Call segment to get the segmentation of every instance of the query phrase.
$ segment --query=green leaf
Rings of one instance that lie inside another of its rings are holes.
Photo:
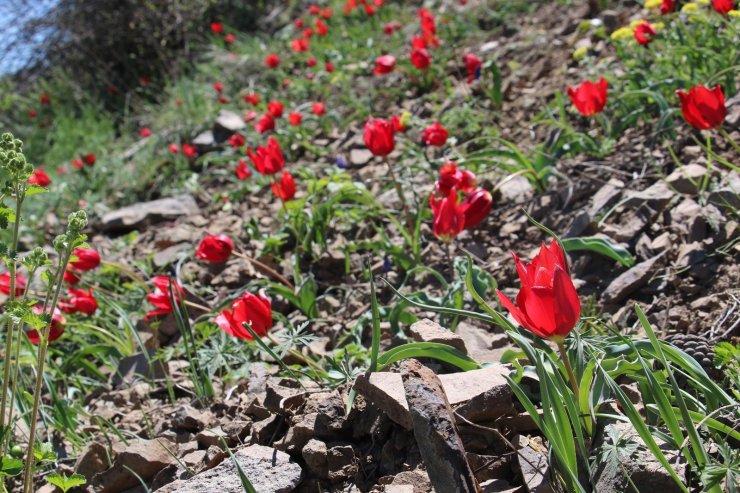
[[[70,476],[56,472],[54,472],[46,477],[47,482],[58,487],[65,493],[72,488],[79,486],[85,485],[87,482],[86,478],[80,474],[74,474]]]
[[[44,443],[38,444],[34,447],[34,455],[36,462],[53,461],[57,460],[57,454],[54,452],[52,444],[48,442]]]
[[[34,184],[30,184],[32,185],[29,185],[25,192],[25,196],[28,197],[40,194],[47,193],[48,191],[47,189]]]
[[[482,368],[477,362],[462,352],[447,344],[426,342],[415,342],[398,346],[386,352],[378,358],[378,370],[383,370],[393,363],[404,359],[413,358],[433,358],[453,365],[464,371],[479,369]]]
[[[5,476],[15,476],[21,473],[24,468],[24,464],[22,460],[9,457],[0,457],[0,477]]]
[[[566,238],[561,240],[561,244],[564,250],[568,252],[579,251],[591,251],[610,258],[618,262],[625,267],[630,267],[634,265],[635,259],[626,248],[611,242],[606,238],[602,237],[593,236],[587,237]]]

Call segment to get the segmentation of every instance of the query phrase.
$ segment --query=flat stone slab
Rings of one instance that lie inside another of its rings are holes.
[[[109,212],[102,216],[100,228],[103,232],[112,233],[123,233],[139,229],[146,225],[178,218],[178,217],[198,214],[200,210],[194,198],[188,194],[175,197],[165,198],[147,202],[143,202]]]

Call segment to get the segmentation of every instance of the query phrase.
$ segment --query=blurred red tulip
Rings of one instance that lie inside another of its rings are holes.
[[[222,93],[224,88],[222,83],[220,82],[214,82],[212,86],[217,93]]]
[[[392,35],[395,31],[400,30],[402,26],[400,22],[396,21],[391,21],[393,22],[388,22],[384,24],[383,28],[383,32],[387,35]]]
[[[402,133],[406,131],[408,127],[406,123],[404,122],[403,118],[397,115],[393,115],[391,118],[391,122],[394,132],[400,132]]]
[[[107,86],[107,90],[110,95],[116,95],[120,92],[118,88],[115,86],[110,84]]]
[[[410,54],[410,59],[413,65],[418,69],[423,70],[428,68],[431,63],[431,59],[427,50],[422,48],[423,49],[414,49]]]
[[[387,120],[370,117],[365,124],[364,135],[364,141],[368,149],[374,156],[387,156],[395,149],[395,141],[393,124]]]
[[[274,118],[268,113],[264,113],[260,118],[254,127],[257,132],[261,134],[271,130],[274,130],[275,126]]]
[[[484,219],[488,216],[492,208],[493,200],[491,193],[484,189],[480,188],[464,197],[461,203],[465,219],[465,229],[472,229],[482,223]]]
[[[375,68],[373,72],[375,75],[391,73],[394,70],[396,61],[395,57],[391,55],[383,55],[376,58],[375,63]]]
[[[22,296],[25,290],[27,285],[27,281],[23,275],[16,273],[14,290],[16,297]],[[0,292],[6,295],[10,295],[11,290],[10,285],[10,272],[5,272],[0,275]]]
[[[292,40],[291,44],[291,48],[295,51],[301,53],[299,52],[304,52],[308,51],[309,47],[309,39],[305,38],[300,38]]]
[[[576,87],[568,86],[567,92],[572,102],[578,111],[585,116],[589,116],[602,112],[607,101],[607,96],[608,82],[602,77],[597,82],[585,81]]]
[[[294,20],[293,23],[296,29],[303,29],[305,26],[305,22],[302,18],[298,18]]]
[[[196,251],[196,257],[211,263],[223,263],[228,260],[234,248],[233,240],[228,236],[224,234],[213,235],[207,234],[199,244]]]
[[[149,319],[156,316],[172,313],[173,307],[170,296],[170,290],[172,290],[176,300],[180,300],[184,299],[184,292],[181,286],[175,281],[168,276],[155,276],[150,280],[155,287],[154,291],[146,295],[148,302],[156,308],[146,313],[145,319]]]
[[[84,162],[81,160],[83,159],[73,159],[71,162],[71,166],[76,169],[82,169],[84,166]]]
[[[322,102],[314,102],[312,107],[312,111],[314,115],[319,116],[323,116],[326,112],[326,108],[324,103]]]
[[[90,288],[86,291],[70,287],[69,290],[70,297],[64,300],[60,300],[59,305],[60,309],[66,313],[76,313],[80,312],[88,315],[92,315],[96,312],[98,305],[92,293],[92,289]]]
[[[271,187],[274,195],[284,201],[288,201],[294,198],[296,191],[296,185],[293,176],[287,171],[284,170],[279,180],[272,182]]]
[[[168,146],[168,151],[173,154],[178,154],[179,152],[179,147],[177,144],[173,143]]]
[[[735,9],[733,0],[712,0],[712,6],[715,11],[721,14],[726,14]]]
[[[64,271],[63,277],[63,281],[68,284],[71,285],[75,285],[79,283],[80,281],[80,276],[79,274],[74,272],[73,270],[68,269]]]
[[[437,199],[434,194],[430,194],[430,204],[433,214],[433,234],[438,238],[444,241],[449,241],[456,237],[464,229],[465,223],[465,218],[463,209],[458,202],[458,190],[452,189],[447,195],[440,199]]]
[[[313,29],[309,27],[309,28],[304,29],[302,33],[304,39],[308,40],[308,39],[312,37],[314,33]],[[298,51],[303,51],[301,50],[295,50]]]
[[[727,114],[725,103],[725,97],[721,87],[717,85],[712,90],[703,85],[698,85],[689,89],[688,93],[681,90],[677,91],[681,104],[682,113],[686,121],[699,130],[705,130],[715,128],[722,125]]]
[[[61,311],[57,307],[53,311],[48,341],[50,343],[60,338],[64,331],[64,327],[65,319]],[[26,335],[31,343],[39,345],[40,340],[40,334],[34,329],[26,331]],[[33,307],[33,313],[38,315],[43,313],[43,306],[39,304]]]
[[[37,185],[41,187],[46,187],[51,184],[51,180],[47,173],[43,169],[39,168],[34,170],[32,174],[28,179],[28,183],[31,184]]]
[[[232,134],[229,138],[229,143],[232,148],[239,148],[245,145],[246,141],[245,137],[241,134],[237,132]]]
[[[328,33],[328,27],[326,23],[320,19],[317,19],[315,23],[316,31],[316,33],[320,36],[326,36]]]
[[[279,56],[276,54],[268,54],[265,58],[264,62],[266,66],[270,68],[275,68],[279,66],[280,60]]]
[[[665,15],[674,11],[676,2],[675,0],[662,0],[660,8],[662,16],[663,15]]]
[[[257,295],[247,292],[232,302],[231,306],[231,310],[223,310],[215,319],[215,323],[225,332],[229,335],[238,338],[252,340],[253,336],[243,326],[244,323],[248,324],[252,330],[257,336],[262,337],[266,335],[272,326],[272,321],[271,301],[262,291]]]
[[[28,115],[30,119],[34,119],[37,115],[37,111],[33,109],[32,109],[28,111]]]
[[[446,129],[439,123],[435,121],[423,131],[422,139],[425,144],[438,147],[443,146],[446,142],[448,137],[448,133]]]
[[[319,6],[315,4],[311,4],[313,5],[310,5],[308,10],[310,15],[314,16],[318,16],[319,15],[321,10]]]
[[[306,62],[308,67],[313,67],[317,65],[317,61],[315,57],[309,57]]]
[[[266,175],[274,175],[283,169],[284,165],[284,158],[277,140],[269,136],[267,146],[258,146],[255,153],[248,147],[247,153],[255,168],[260,173]]]
[[[235,170],[236,177],[240,180],[244,180],[251,177],[251,171],[248,166],[244,159],[240,159],[237,166]]]
[[[326,62],[324,67],[325,71],[329,73],[333,73],[335,69],[335,68],[334,64],[330,62]]]
[[[236,41],[236,37],[234,34],[230,33],[224,37],[224,42],[227,44],[232,44]]]
[[[302,117],[301,113],[295,112],[291,112],[288,117],[288,120],[291,125],[296,126],[300,125],[302,121]]]
[[[212,22],[210,26],[211,30],[214,34],[221,34],[223,31],[223,25],[220,23],[215,21],[213,22]]]
[[[218,98],[219,103],[222,104],[227,104],[229,100],[228,99],[227,97],[223,95],[219,95]]]
[[[516,298],[516,305],[500,291],[497,291],[500,302],[510,313],[519,325],[543,338],[561,341],[572,331],[579,319],[581,306],[575,287],[569,275],[564,254],[556,241],[552,241],[549,247],[543,244],[538,255],[529,263],[524,263],[513,253],[522,286]]]
[[[246,123],[252,121],[257,118],[258,114],[254,111],[253,110],[249,110],[244,113],[243,119]]]
[[[152,131],[148,127],[144,127],[140,129],[139,133],[140,137],[145,138],[147,138],[151,136],[152,135]]]
[[[468,78],[468,83],[472,82],[479,74],[479,70],[482,64],[482,60],[476,55],[469,52],[463,53],[463,61],[465,65]]]
[[[69,262],[70,266],[77,271],[85,272],[97,268],[101,262],[101,258],[98,252],[92,249],[86,248],[76,248],[73,252],[72,256],[77,258],[73,261]]]
[[[325,19],[330,19],[333,15],[333,9],[330,7],[326,7],[321,10],[320,15]]]
[[[91,152],[91,153],[86,154],[81,156],[82,161],[87,165],[90,166],[94,165],[96,161],[96,158],[95,154]]]
[[[646,21],[643,21],[634,28],[634,36],[636,40],[640,45],[644,46],[648,44],[652,41],[654,36],[657,34],[655,30],[651,24]]]
[[[51,99],[49,94],[45,92],[44,92],[40,94],[39,99],[41,105],[44,106],[49,106],[51,103]]]
[[[259,94],[254,93],[250,93],[243,96],[243,100],[247,103],[251,104],[255,106],[259,103],[260,99],[260,98]]]
[[[182,144],[181,148],[183,153],[186,157],[191,158],[195,157],[197,154],[197,149],[196,147],[186,143]]]

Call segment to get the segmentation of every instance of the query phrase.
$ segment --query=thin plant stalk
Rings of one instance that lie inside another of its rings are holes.
[[[564,339],[562,338],[557,339],[553,338],[554,341],[557,345],[566,370],[568,375],[571,387],[574,393],[575,398],[578,399],[580,395],[579,386],[574,374],[564,343]]]
[[[24,475],[23,488],[24,493],[32,493],[33,468],[35,460],[34,451],[36,430],[41,394],[43,379],[43,374],[49,335],[53,321],[50,321],[44,329],[38,353],[36,381],[32,411],[29,426],[30,426]],[[72,253],[74,242],[69,241],[69,245],[64,253],[60,258],[56,275],[56,285],[50,306],[52,314],[57,303],[63,282],[63,274],[70,257]]]
[[[719,130],[720,133],[725,139],[736,151],[740,153],[740,144],[733,140],[729,134],[724,128],[720,127]]]
[[[391,164],[389,160],[385,159],[389,172],[390,177],[396,190],[398,196],[405,216],[408,230],[413,240],[414,230],[414,224],[407,204],[405,198],[402,187],[400,183],[397,179],[395,173]]]

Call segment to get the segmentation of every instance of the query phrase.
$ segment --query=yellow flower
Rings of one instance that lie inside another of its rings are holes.
[[[729,16],[736,17],[740,18],[740,10],[734,9],[732,11],[731,9],[728,13]]]
[[[665,28],[665,24],[662,22],[657,22],[652,24],[652,27],[657,31],[663,30]]]
[[[633,37],[633,29],[629,27],[623,27],[614,31],[611,35],[611,41],[618,41],[624,39],[628,39]]]
[[[710,1],[708,0],[695,0],[697,4],[698,4],[706,6],[710,4]]]
[[[588,48],[584,46],[582,46],[575,50],[572,56],[574,60],[578,61],[582,60],[586,56],[588,52]]]
[[[699,6],[695,3],[689,3],[685,5],[681,8],[681,12],[688,13],[694,13],[698,11],[699,10]]]
[[[411,117],[411,113],[408,111],[404,111],[401,116],[400,121],[401,126],[405,127],[408,126]]]
[[[630,22],[630,27],[633,28],[647,21],[641,20],[634,20]]]
[[[660,6],[662,2],[662,0],[646,0],[644,7],[649,9],[656,8]]]

